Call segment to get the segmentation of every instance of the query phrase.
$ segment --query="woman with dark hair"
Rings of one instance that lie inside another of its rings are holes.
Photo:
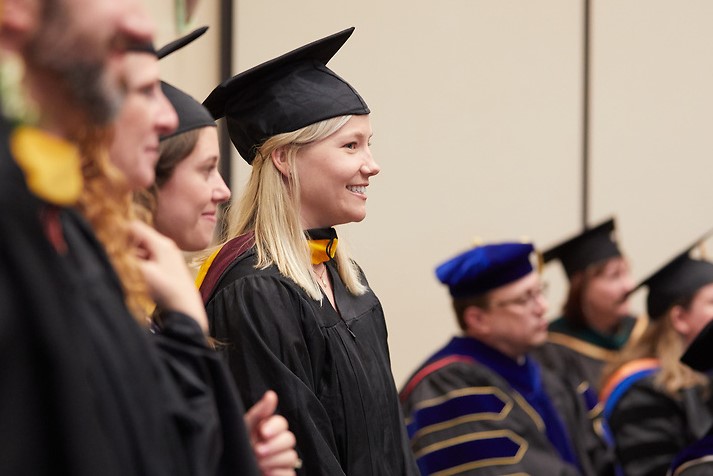
[[[218,207],[230,199],[230,191],[219,172],[219,147],[216,124],[207,109],[189,95],[168,83],[162,82],[161,89],[177,113],[178,123],[177,129],[160,137],[159,158],[155,166],[155,183],[148,189],[137,194],[137,201],[144,206],[155,229],[172,240],[184,252],[202,251],[211,244],[218,219]],[[247,413],[245,419],[258,465],[263,474],[294,475],[294,468],[298,461],[294,448],[295,440],[284,417],[274,414],[278,399],[274,392],[268,391]],[[237,394],[226,397],[238,399]],[[223,402],[229,406],[235,402]]]
[[[623,346],[642,332],[646,324],[645,320],[638,320],[630,315],[628,296],[633,287],[627,259],[623,256],[613,235],[614,220],[610,219],[544,252],[543,259],[545,263],[556,259],[561,261],[569,280],[569,288],[562,315],[549,324],[548,343],[536,351],[537,358],[546,366],[584,393],[586,388],[594,389],[591,395],[598,393],[603,367],[615,357]],[[594,406],[596,402],[590,402],[590,406]]]

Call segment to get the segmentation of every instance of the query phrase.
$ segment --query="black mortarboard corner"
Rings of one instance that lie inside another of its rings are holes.
[[[650,318],[654,319],[662,317],[668,309],[683,299],[691,296],[705,285],[713,283],[713,263],[704,259],[694,259],[690,254],[695,247],[703,242],[713,231],[709,231],[686,249],[639,283],[629,294],[643,286],[647,286],[649,291],[647,298],[647,312]]]
[[[134,43],[127,45],[127,51],[143,52],[157,56],[158,59],[161,59],[177,50],[182,48],[204,34],[208,30],[208,26],[203,26],[177,39],[170,42],[157,50],[152,43]]]
[[[212,116],[204,106],[188,94],[173,86],[167,83],[162,81],[161,84],[162,91],[171,103],[177,113],[179,121],[177,129],[167,135],[161,137],[162,140],[187,132],[191,130],[211,126],[215,128],[216,124]]]
[[[711,321],[700,332],[689,346],[681,358],[681,362],[687,365],[693,369],[702,372],[709,372],[713,367],[713,321]]]
[[[358,93],[345,81],[325,66],[351,35],[355,28],[350,28],[301,47],[243,72],[223,82],[213,90],[203,103],[216,119],[226,117],[229,136],[240,154],[248,163],[252,163],[258,147],[268,138],[281,133],[291,132],[323,120],[345,115],[360,115],[369,114],[370,110]]]
[[[160,138],[163,140],[197,128],[212,126],[216,126],[215,122],[206,108],[191,96],[179,89],[167,83],[162,81],[161,86],[163,92],[170,102],[176,111],[179,119],[178,128],[171,133]],[[167,56],[189,44],[201,36],[208,30],[208,26],[203,26],[167,44],[159,49],[156,53],[157,57],[161,59]]]
[[[581,233],[545,251],[542,255],[543,261],[547,263],[554,259],[559,259],[563,266],[569,279],[576,273],[585,269],[591,265],[615,257],[622,256],[614,237],[615,223],[612,218],[594,227],[588,228]]]
[[[156,53],[157,57],[161,59],[180,49],[189,44],[204,34],[208,30],[208,26],[204,26],[194,30],[187,34],[177,39],[170,42],[159,49]]]

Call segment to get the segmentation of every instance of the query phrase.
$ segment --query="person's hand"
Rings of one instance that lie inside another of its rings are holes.
[[[206,312],[199,293],[194,283],[181,252],[172,240],[164,236],[145,223],[135,220],[130,225],[130,230],[140,263],[140,268],[147,283],[148,289],[151,296],[162,309],[182,312],[196,320],[205,333],[208,329]]]
[[[288,422],[284,417],[275,414],[278,398],[274,391],[267,391],[260,400],[253,405],[245,414],[245,421],[250,437],[251,444],[258,463],[262,476],[290,476],[295,475],[295,469],[302,466],[294,447],[296,442],[294,434],[288,428]]]

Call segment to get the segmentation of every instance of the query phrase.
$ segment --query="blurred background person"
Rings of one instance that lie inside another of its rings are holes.
[[[705,436],[680,451],[673,460],[668,473],[675,476],[706,476],[713,471],[713,427],[711,427]],[[710,321],[700,332],[686,350],[681,359],[682,364],[689,366],[693,370],[709,375],[713,365],[713,321]]]
[[[568,381],[582,392],[587,388],[591,388],[590,396],[598,394],[603,367],[615,357],[619,351],[629,340],[642,332],[645,325],[645,320],[638,320],[630,315],[628,296],[634,285],[627,260],[622,254],[614,235],[615,224],[612,218],[543,252],[543,260],[546,264],[556,259],[561,262],[569,281],[569,287],[561,316],[550,323],[548,329],[548,342],[534,354],[543,365]]]
[[[708,375],[697,372],[679,361],[684,350],[713,318],[713,262],[690,257],[690,248],[656,271],[639,285],[648,287],[647,308],[650,323],[640,339],[626,346],[615,361],[606,369],[601,399],[604,404],[604,415],[613,432],[618,458],[626,475],[637,476],[665,475],[675,455],[686,446],[703,437],[713,424],[713,401],[711,397],[711,381]]]
[[[573,390],[555,375],[540,366],[530,355],[531,351],[545,343],[547,336],[547,304],[539,274],[532,266],[534,246],[522,243],[500,243],[475,247],[448,260],[435,269],[438,279],[448,287],[458,323],[463,332],[434,354],[414,372],[400,394],[412,443],[422,474],[517,474],[598,475],[613,474],[613,454],[595,433],[584,406]]]

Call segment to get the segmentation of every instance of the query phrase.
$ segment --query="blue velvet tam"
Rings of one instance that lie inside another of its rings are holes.
[[[503,286],[523,277],[533,271],[533,267],[530,261],[530,255],[534,250],[533,245],[524,243],[502,243],[479,246],[460,254],[438,266],[435,271],[438,279],[449,288],[450,293],[453,298],[463,298],[481,295],[493,289]]]

